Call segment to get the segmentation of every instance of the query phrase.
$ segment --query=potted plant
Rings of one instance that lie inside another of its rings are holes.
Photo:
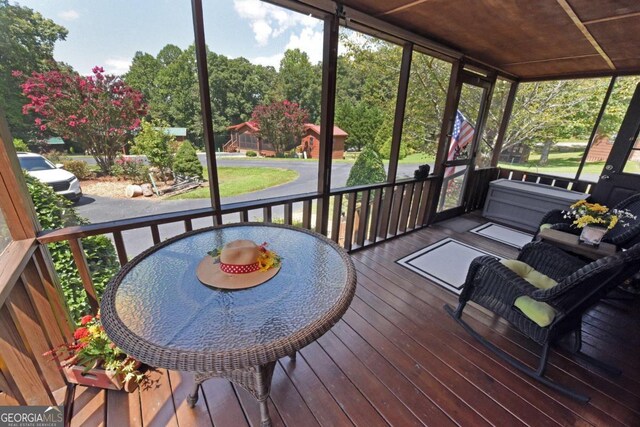
[[[108,389],[123,390],[130,392],[134,391],[146,376],[141,370],[142,363],[127,355],[108,338],[100,322],[100,314],[95,316],[87,315],[82,317],[80,326],[74,331],[74,342],[65,344],[44,354],[54,356],[55,359],[64,358],[60,364],[68,382],[78,384]]]
[[[595,246],[599,245],[606,232],[619,224],[626,226],[630,225],[625,223],[627,219],[636,219],[628,210],[610,209],[606,206],[595,203],[589,203],[585,200],[581,200],[570,206],[569,210],[564,212],[565,218],[573,219],[573,225],[582,229],[580,237],[580,242],[586,244]]]

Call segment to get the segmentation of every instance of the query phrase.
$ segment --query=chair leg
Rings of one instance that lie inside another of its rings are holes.
[[[544,375],[548,361],[550,347],[548,344],[544,346],[539,365],[536,371],[511,356],[487,340],[479,334],[457,315],[460,309],[460,305],[455,311],[450,305],[445,305],[444,309],[452,318],[462,326],[465,331],[496,356],[524,374],[561,393],[582,403],[586,404],[590,398],[573,390],[556,383],[548,379]]]
[[[547,343],[543,346],[542,353],[540,359],[538,368],[536,372],[536,376],[543,377],[546,370],[547,365],[550,352],[550,347],[549,343]]]

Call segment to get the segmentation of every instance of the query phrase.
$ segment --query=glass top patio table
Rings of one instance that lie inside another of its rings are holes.
[[[108,335],[122,350],[141,361],[153,366],[186,371],[218,372],[264,364],[293,353],[326,332],[346,311],[355,291],[356,276],[352,261],[342,248],[323,236],[298,228],[268,224],[235,224],[193,231],[158,244],[129,262],[107,287],[102,300],[102,322]],[[201,283],[196,276],[196,268],[207,252],[235,239],[248,239],[260,244],[267,241],[269,248],[282,256],[282,269],[270,280],[253,288],[229,291],[212,288]]]

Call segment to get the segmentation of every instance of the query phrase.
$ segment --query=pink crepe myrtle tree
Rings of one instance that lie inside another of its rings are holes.
[[[304,131],[304,125],[308,116],[307,112],[296,103],[284,100],[265,105],[259,105],[254,108],[252,115],[252,120],[257,123],[259,130],[258,135],[265,140],[273,145],[276,153],[281,154],[293,148],[297,145]]]
[[[92,70],[93,75],[83,76],[68,70],[56,70],[40,73],[35,72],[24,80],[21,86],[23,94],[28,98],[29,102],[23,106],[23,114],[32,114],[38,130],[42,132],[48,131],[82,144],[86,151],[94,157],[102,172],[109,174],[116,158],[133,132],[139,127],[141,119],[148,111],[142,93],[125,84],[120,77],[104,73],[104,68],[95,66]],[[21,77],[20,73],[14,73],[14,77]]]

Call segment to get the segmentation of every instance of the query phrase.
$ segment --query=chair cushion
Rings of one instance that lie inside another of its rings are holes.
[[[516,307],[528,318],[541,327],[546,327],[552,323],[557,313],[555,309],[546,303],[538,301],[528,296],[521,296],[515,299],[514,306]]]
[[[540,225],[539,230],[540,232],[544,230],[549,229],[554,225],[550,223],[545,223]]]
[[[557,283],[556,281],[541,273],[522,261],[514,260],[501,260],[501,263],[538,289],[548,289],[554,287]]]
[[[516,298],[514,305],[517,308],[528,318],[541,327],[546,327],[552,323],[557,313],[555,309],[546,303],[538,301],[526,295]],[[515,273],[538,289],[549,289],[556,285],[556,281],[539,272],[532,267],[525,263],[517,260],[501,260],[500,262]]]

